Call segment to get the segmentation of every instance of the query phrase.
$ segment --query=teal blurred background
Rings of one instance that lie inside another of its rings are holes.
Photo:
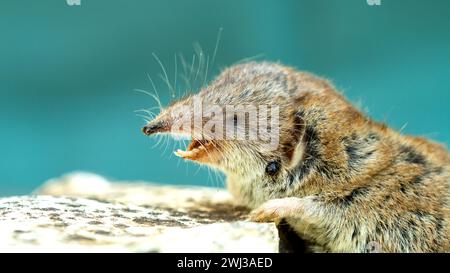
[[[91,171],[117,179],[139,179],[167,183],[196,184],[213,186],[222,185],[220,178],[193,164],[182,162],[171,153],[177,143],[170,142],[166,150],[164,145],[151,149],[157,140],[147,138],[139,131],[144,121],[133,111],[157,105],[150,97],[132,89],[152,90],[146,74],[152,76],[165,104],[170,101],[168,88],[158,75],[162,72],[152,53],[156,53],[166,67],[171,81],[174,77],[174,54],[182,53],[190,61],[194,52],[193,43],[198,42],[206,53],[212,55],[219,29],[223,28],[222,37],[210,75],[216,75],[221,69],[242,59],[262,54],[258,59],[277,61],[330,78],[353,101],[361,104],[375,119],[385,121],[394,127],[408,134],[423,135],[444,143],[449,142],[450,130],[448,125],[450,94],[450,1],[381,0],[381,6],[369,6],[365,0],[255,1],[141,0],[81,0],[81,6],[68,6],[65,0],[41,1],[3,0],[0,8],[0,195],[26,194],[48,179],[75,170]],[[179,91],[184,92],[183,86],[178,84]]]

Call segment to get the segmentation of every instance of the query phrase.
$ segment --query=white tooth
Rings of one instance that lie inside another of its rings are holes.
[[[174,154],[179,157],[183,157],[187,156],[188,153],[189,155],[189,152],[181,150],[181,149],[176,150],[178,151],[174,151]]]
[[[184,158],[188,157],[192,157],[198,153],[199,153],[200,150],[196,148],[192,149],[194,150],[186,151],[184,151],[179,149],[175,152],[174,152],[176,156],[178,156]]]
[[[188,151],[178,150],[174,153],[178,156],[181,157],[185,158],[183,157],[188,157],[193,155],[196,152],[192,151]]]
[[[181,157],[183,157],[180,155],[180,151],[181,151],[179,148],[178,150],[173,152],[176,156]]]

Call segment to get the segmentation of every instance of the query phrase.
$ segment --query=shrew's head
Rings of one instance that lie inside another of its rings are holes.
[[[230,67],[222,72],[211,84],[196,94],[177,101],[163,111],[153,120],[143,127],[143,132],[147,135],[162,133],[188,135],[192,140],[186,151],[179,150],[174,153],[185,159],[208,165],[221,170],[227,174],[230,189],[248,203],[259,203],[271,198],[287,195],[297,187],[298,181],[320,170],[313,164],[322,153],[323,136],[332,129],[327,118],[331,118],[330,113],[343,110],[353,113],[353,118],[359,118],[358,112],[349,107],[343,98],[325,81],[306,73],[300,73],[291,68],[277,64],[264,62],[260,63],[252,62]],[[339,131],[332,135],[340,136]],[[331,137],[330,141],[337,138]]]

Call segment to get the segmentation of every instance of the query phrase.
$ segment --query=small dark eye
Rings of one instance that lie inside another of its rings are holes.
[[[271,176],[277,174],[280,168],[280,163],[277,161],[271,161],[273,162],[269,162],[265,170],[266,174],[271,175]]]

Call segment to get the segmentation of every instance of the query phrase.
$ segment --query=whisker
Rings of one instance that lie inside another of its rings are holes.
[[[192,88],[194,84],[191,80],[193,76],[194,67],[196,58],[196,56],[194,53],[193,56],[191,66],[189,78],[189,80],[192,84]]]
[[[209,54],[207,57],[206,66],[204,79],[202,85],[202,87],[204,87],[206,83],[208,75],[208,71],[209,67],[208,69],[209,63]]]
[[[183,69],[183,74],[180,75],[180,76],[184,81],[186,86],[185,90],[183,94],[183,96],[185,96],[187,91],[186,89],[191,89],[191,85],[188,79],[187,64],[184,57],[182,53],[180,53],[179,56]]]
[[[187,64],[185,60],[184,55],[181,53],[179,53],[179,58],[183,68],[183,72],[186,76],[187,72]]]
[[[399,133],[403,133],[401,132],[407,127],[408,123],[407,122],[399,129]]]
[[[149,115],[150,116],[155,116],[155,112],[154,114],[151,110],[156,109],[160,109],[157,107],[152,107],[148,109],[139,109],[134,111],[135,113],[142,112],[143,112]]]
[[[198,55],[199,61],[198,68],[197,66],[197,71],[195,75],[194,82],[194,86],[195,84],[197,79],[201,68],[202,68],[203,64],[203,52],[199,44],[197,42],[197,48],[195,50]]]
[[[160,109],[160,111],[164,111],[162,110],[164,109],[161,103],[160,97],[156,87],[150,75],[147,72],[147,76],[151,84],[157,98],[158,98]]]
[[[194,175],[197,175],[199,171],[203,166],[204,168],[204,165],[197,164],[198,167],[196,173],[195,171]]]
[[[161,135],[157,134],[156,136],[157,138],[157,142],[150,148],[153,149],[154,149],[154,148],[159,146],[159,145],[162,140],[162,139]]]
[[[179,98],[179,94],[177,88],[177,77],[178,69],[177,54],[175,54],[174,57],[174,69],[175,71],[174,75],[175,73],[174,80],[174,87],[176,94],[177,92],[177,94]]]
[[[155,95],[145,90],[139,89],[134,89],[134,91],[143,93],[150,96],[151,97],[156,101],[160,109],[163,109],[162,106],[160,99]]]
[[[252,60],[254,60],[265,56],[265,54],[263,53],[256,55],[239,60],[232,65],[235,65],[240,64],[251,61]]]
[[[186,95],[188,91],[189,90],[191,89],[190,82],[189,84],[189,79],[184,75],[180,75],[180,76],[185,82],[185,84],[190,88],[185,88],[185,90],[183,96],[187,96]]]
[[[211,62],[212,66],[214,65],[218,49],[220,41],[221,41],[221,37],[223,29],[223,27],[221,27],[221,29],[220,27],[217,35],[216,42],[213,54],[212,60]]]
[[[164,136],[165,140],[165,147],[163,153],[164,154],[165,154],[167,149],[170,144],[169,141],[170,143],[170,138],[168,136]]]
[[[147,118],[149,117],[143,115],[137,114],[135,115],[142,118],[143,118],[144,122],[147,123],[151,120]]]
[[[159,64],[164,74],[164,75],[166,82],[167,85],[169,89],[172,93],[172,98],[176,97],[175,96],[175,93],[173,88],[171,84],[170,83],[166,70],[164,66],[161,61],[155,53],[152,53],[153,56]]]

